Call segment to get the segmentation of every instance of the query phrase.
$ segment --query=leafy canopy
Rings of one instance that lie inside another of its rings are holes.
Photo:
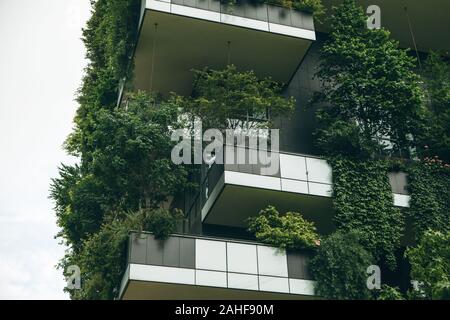
[[[88,66],[86,67],[82,85],[79,89],[77,99],[80,105],[74,118],[75,126],[74,132],[69,137],[68,150],[72,155],[80,156],[82,162],[91,161],[91,152],[95,147],[95,142],[90,137],[90,133],[96,128],[96,111],[100,109],[112,109],[116,105],[119,84],[129,73],[131,63],[129,56],[132,51],[137,35],[141,0],[91,0],[92,15],[83,31],[83,39],[87,52]]]
[[[215,70],[207,69],[194,71],[196,75],[192,97],[188,97],[181,101],[184,112],[201,119],[204,129],[216,128],[220,130],[240,128],[244,129],[267,128],[271,126],[273,118],[287,115],[294,109],[295,99],[291,98],[285,98],[281,96],[281,86],[268,78],[259,79],[253,71],[240,72],[232,64],[221,70]]]
[[[327,154],[344,154],[368,157],[386,151],[391,144],[396,151],[406,151],[412,144],[409,134],[414,134],[422,117],[422,92],[418,76],[413,71],[415,60],[407,54],[407,50],[399,49],[397,42],[389,38],[389,32],[383,29],[371,30],[367,28],[365,15],[361,7],[357,6],[354,0],[345,0],[342,4],[334,10],[331,20],[331,30],[330,37],[321,50],[321,61],[317,75],[322,84],[322,91],[316,94],[312,102],[323,102],[317,113],[319,128],[316,133],[319,147]]]
[[[383,284],[380,291],[376,293],[376,297],[375,295],[376,300],[405,300],[404,296],[402,294],[397,287],[391,287],[387,285]]]
[[[184,167],[173,164],[170,158],[171,149],[175,143],[170,140],[171,131],[179,126],[178,119],[179,113],[177,105],[171,99],[156,106],[152,98],[142,92],[131,97],[127,108],[118,108],[113,110],[101,109],[96,112],[95,130],[83,133],[87,139],[95,142],[95,148],[91,152],[91,161],[72,166],[63,165],[60,169],[60,177],[53,180],[51,188],[51,196],[54,201],[59,225],[62,229],[59,235],[76,248],[82,245],[82,240],[97,231],[110,211],[120,210],[135,211],[141,208],[156,208],[163,202],[183,188],[187,180],[187,172]]]
[[[424,65],[424,69],[423,78],[427,95],[427,99],[425,115],[426,120],[422,129],[421,134],[417,135],[419,153],[424,157],[434,157],[436,156],[447,163],[450,163],[450,65],[449,61],[444,59],[441,55],[431,51]]]

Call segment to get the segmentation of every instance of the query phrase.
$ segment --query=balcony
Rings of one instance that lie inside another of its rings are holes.
[[[135,53],[135,88],[147,91],[157,91],[165,95],[171,92],[187,95],[191,93],[193,77],[192,69],[201,69],[205,67],[220,69],[231,63],[235,65],[241,70],[254,70],[258,76],[264,77],[269,76],[278,82],[288,83],[306,52],[311,42],[315,40],[314,22],[311,14],[277,6],[262,4],[252,4],[244,0],[232,6],[217,0],[148,0],[143,2],[142,16],[138,41]]]
[[[123,278],[120,290],[120,299],[258,299],[312,299],[314,294],[314,284],[308,272],[309,252],[293,253],[283,250],[252,242],[237,241],[222,239],[174,235],[164,241],[155,240],[152,234],[132,232],[129,239],[127,268]]]
[[[196,220],[192,215],[201,211],[201,222],[204,224],[240,228],[246,228],[248,217],[257,215],[259,211],[269,205],[274,205],[281,213],[291,211],[300,212],[307,220],[313,221],[321,234],[329,234],[334,230],[333,217],[334,213],[332,201],[332,170],[327,161],[318,157],[281,152],[272,154],[274,161],[278,162],[278,171],[272,175],[262,175],[260,164],[248,164],[244,165],[232,164],[219,165],[215,164],[210,168],[202,186],[202,190],[193,204],[189,214],[191,229]],[[392,173],[388,175],[393,191],[394,205],[400,207],[409,207],[409,196],[406,190],[406,175],[402,173]],[[246,158],[257,157],[247,150]]]

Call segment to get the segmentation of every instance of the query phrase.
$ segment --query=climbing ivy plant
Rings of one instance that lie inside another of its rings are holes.
[[[386,162],[379,160],[359,160],[351,159],[341,156],[328,158],[333,170],[333,203],[335,211],[335,223],[338,230],[346,231],[357,230],[361,231],[361,243],[372,255],[378,261],[384,261],[392,269],[396,267],[395,251],[399,247],[404,227],[404,217],[400,210],[394,206],[392,192],[387,175],[389,167]]]
[[[409,218],[413,224],[416,239],[420,239],[425,232],[430,229],[436,231],[446,232],[450,230],[450,165],[445,164],[437,158],[427,158],[422,161],[417,162],[406,168],[408,175],[408,189],[411,195],[410,204],[410,208],[406,211]]]

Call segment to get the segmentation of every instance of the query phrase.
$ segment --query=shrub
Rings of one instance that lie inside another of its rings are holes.
[[[313,223],[306,220],[299,213],[289,212],[282,216],[280,214],[273,206],[270,206],[260,212],[258,216],[249,218],[248,221],[249,226],[248,230],[255,234],[257,240],[267,244],[282,248],[295,250],[299,249],[312,248],[316,247],[318,242],[319,237]]]
[[[156,239],[164,240],[168,238],[170,235],[176,231],[178,223],[182,219],[182,214],[179,210],[171,211],[164,209],[157,209],[149,212],[145,220],[144,226],[145,230],[153,233]]]

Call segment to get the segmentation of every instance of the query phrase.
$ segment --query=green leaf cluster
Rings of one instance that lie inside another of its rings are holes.
[[[424,66],[424,71],[422,76],[427,94],[427,100],[423,125],[422,129],[416,136],[419,154],[423,157],[428,157],[433,158],[436,156],[447,163],[450,163],[450,61],[444,59],[443,56],[435,52],[430,52]]]
[[[391,287],[387,285],[383,284],[381,287],[380,291],[376,293],[375,299],[378,300],[405,300],[405,298],[402,294],[397,287]]]
[[[179,112],[176,104],[171,100],[155,105],[153,99],[145,94],[139,93],[131,97],[127,108],[118,108],[111,110],[101,109],[96,112],[95,130],[86,135],[96,144],[91,153],[91,161],[72,166],[63,165],[60,169],[60,177],[53,179],[51,189],[51,196],[54,201],[59,226],[63,228],[59,235],[77,250],[82,244],[82,240],[98,230],[104,219],[112,212],[118,210],[135,211],[141,208],[156,208],[171,196],[182,190],[187,181],[187,172],[184,167],[173,164],[170,155],[174,143],[170,138],[171,131],[179,125],[178,120]]]
[[[376,261],[384,261],[392,269],[396,267],[395,251],[399,247],[404,228],[404,217],[401,211],[394,206],[392,192],[387,175],[389,167],[387,163],[381,160],[356,160],[338,156],[328,159],[333,169],[333,204],[335,211],[335,222],[337,229],[347,232],[354,230],[361,230],[361,242],[372,255]]]
[[[450,231],[450,166],[444,163],[438,159],[434,158],[416,162],[406,168],[408,175],[408,188],[411,197],[410,202],[410,208],[406,211],[407,217],[413,222],[414,233],[417,240],[421,238],[426,231],[430,229],[435,231],[446,232]]]
[[[350,299],[355,300],[366,299],[370,299],[371,295],[366,285],[367,275],[366,271],[369,266],[373,264],[371,255],[360,242],[359,238],[361,234],[354,231],[337,231],[324,239],[310,263],[311,272],[316,281],[315,292],[320,296],[327,299]]]
[[[294,250],[314,248],[319,244],[319,236],[313,223],[304,219],[301,214],[293,212],[288,212],[281,216],[274,206],[270,206],[265,209],[261,210],[258,216],[252,217],[248,219],[248,231],[254,234],[258,241],[277,247]]]
[[[431,299],[450,299],[450,231],[442,232],[429,230],[425,232],[416,247],[408,248],[405,254],[411,265],[411,275],[412,279],[418,281],[419,288],[422,298]]]
[[[342,4],[334,10],[331,20],[331,30],[330,37],[321,50],[321,60],[317,74],[322,84],[321,92],[316,94],[312,102],[316,103],[321,102],[317,112],[319,127],[316,133],[318,146],[327,154],[344,154],[367,157],[390,152],[388,148],[393,147],[394,151],[406,153],[413,143],[410,137],[422,122],[423,110],[422,104],[423,96],[419,76],[414,73],[415,59],[409,56],[407,50],[400,49],[397,42],[391,39],[389,32],[383,29],[371,30],[367,28],[367,18],[362,8],[355,4],[355,0],[344,0]]]
[[[163,240],[176,230],[176,226],[180,219],[179,213],[175,211],[174,212],[163,209],[158,209],[154,210],[143,210],[128,213],[122,212],[117,212],[113,220],[104,222],[99,231],[83,241],[83,245],[81,250],[76,252],[69,251],[58,266],[64,270],[71,265],[79,265],[81,273],[81,290],[66,290],[70,292],[72,299],[112,299],[117,298],[121,281],[126,265],[126,258],[128,237],[130,230],[140,230],[144,229],[153,232],[156,238]]]
[[[87,52],[86,58],[90,61],[86,67],[82,85],[79,89],[77,99],[80,105],[75,118],[75,131],[68,140],[68,150],[73,154],[80,156],[83,162],[91,160],[91,152],[95,145],[88,135],[95,127],[96,116],[95,112],[100,109],[113,109],[116,104],[120,82],[129,75],[132,62],[129,58],[133,50],[138,30],[138,26],[141,4],[141,0],[91,0],[92,15],[83,31],[83,39]]]
[[[184,216],[180,210],[175,210],[171,211],[164,209],[161,208],[150,211],[149,215],[145,215],[143,226],[144,230],[152,232],[154,235],[155,239],[164,240],[168,238],[173,232],[177,230],[177,226],[182,220]]]
[[[325,13],[325,8],[323,5],[321,0],[249,0],[250,3],[259,4],[264,4],[264,3],[281,6],[288,8],[291,8],[313,14],[316,19],[320,19]],[[239,5],[240,0],[224,0],[230,5]]]
[[[259,79],[253,71],[240,72],[233,64],[222,70],[213,70],[209,69],[195,70],[194,88],[192,96],[180,100],[181,106],[187,114],[197,117],[202,120],[202,124],[205,129],[216,128],[220,130],[241,128],[246,129],[269,128],[274,118],[288,115],[293,111],[295,104],[295,99],[281,96],[281,86],[269,78]]]
[[[316,19],[320,19],[325,13],[325,8],[323,5],[321,0],[268,0],[267,3],[272,4],[278,5],[310,13],[312,13]]]

